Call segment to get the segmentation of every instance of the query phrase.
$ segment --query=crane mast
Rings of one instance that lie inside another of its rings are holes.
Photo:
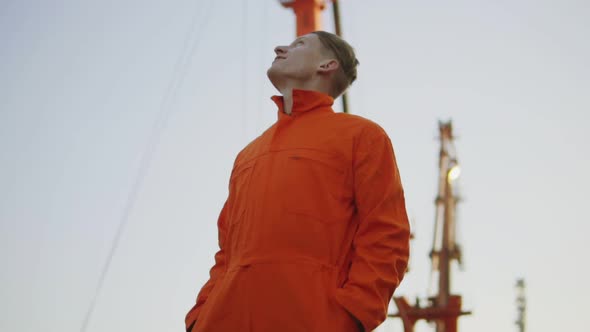
[[[438,194],[435,201],[436,206],[435,229],[433,240],[433,248],[431,252],[432,265],[432,269],[439,272],[438,293],[435,299],[436,303],[442,306],[446,306],[449,302],[450,295],[451,264],[452,260],[456,260],[461,263],[461,252],[459,247],[456,242],[455,231],[456,227],[455,218],[456,205],[459,199],[454,184],[459,175],[460,171],[453,142],[452,123],[439,123],[440,136],[441,146],[439,154],[439,173]]]
[[[389,316],[402,318],[405,332],[413,332],[416,321],[422,319],[436,323],[436,332],[457,332],[457,317],[471,313],[461,311],[462,301],[461,296],[452,294],[451,289],[451,264],[454,259],[461,264],[461,250],[456,241],[456,206],[459,200],[456,185],[456,181],[460,174],[460,170],[455,149],[452,122],[439,122],[440,141],[439,164],[438,193],[435,202],[436,213],[435,220],[435,227],[432,250],[430,254],[433,272],[437,272],[438,278],[438,289],[437,294],[429,298],[429,305],[422,308],[418,302],[412,307],[404,297],[395,297],[394,301],[398,308],[399,313]]]

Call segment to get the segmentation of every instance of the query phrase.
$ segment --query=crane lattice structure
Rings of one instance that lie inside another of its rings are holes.
[[[436,207],[435,228],[432,250],[430,256],[432,263],[432,270],[438,274],[438,290],[437,294],[429,298],[429,304],[425,307],[421,307],[418,301],[412,307],[404,297],[395,297],[394,300],[399,312],[389,316],[402,318],[405,332],[413,332],[415,323],[419,320],[423,319],[436,324],[436,332],[456,332],[458,317],[471,313],[462,311],[462,297],[451,293],[451,264],[454,259],[461,264],[462,251],[456,240],[456,206],[459,200],[455,183],[460,174],[460,170],[455,149],[452,122],[439,122],[440,142],[438,192],[435,202]]]

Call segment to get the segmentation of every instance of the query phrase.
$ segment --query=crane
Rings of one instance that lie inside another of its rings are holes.
[[[411,306],[404,297],[394,297],[394,301],[398,308],[398,313],[389,317],[401,317],[404,327],[404,332],[413,332],[416,321],[422,319],[436,323],[436,332],[457,332],[457,321],[459,316],[471,313],[462,311],[462,297],[451,293],[451,263],[454,259],[461,264],[461,247],[457,244],[455,235],[456,225],[455,211],[456,205],[459,200],[455,184],[460,174],[460,170],[454,145],[454,140],[452,122],[448,122],[439,122],[440,141],[439,164],[438,193],[435,202],[436,207],[435,226],[433,241],[433,247],[430,255],[433,271],[438,271],[438,294],[429,298],[429,304],[425,307],[421,307],[418,301],[415,305]]]

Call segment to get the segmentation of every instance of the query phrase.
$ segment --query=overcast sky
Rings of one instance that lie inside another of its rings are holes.
[[[80,331],[119,226],[126,219],[120,239],[88,325],[87,332],[183,331],[183,319],[208,275],[217,246],[216,218],[225,199],[231,166],[238,151],[276,120],[276,108],[269,98],[276,93],[266,77],[275,45],[290,43],[295,36],[294,14],[275,1],[139,0],[0,0],[0,312],[0,331],[47,332]],[[372,119],[385,128],[394,143],[415,237],[412,246],[411,271],[395,294],[423,298],[429,295],[430,260],[437,172],[437,121],[452,119],[457,137],[456,145],[462,169],[458,232],[464,256],[463,270],[453,269],[453,292],[463,295],[464,307],[474,314],[460,319],[460,330],[484,332],[516,331],[515,279],[525,277],[528,301],[526,330],[540,332],[587,330],[590,269],[587,256],[590,251],[590,148],[590,5],[584,0],[407,1],[341,0],[343,35],[356,48],[360,63],[358,79],[350,90],[351,112]],[[403,331],[399,320],[385,323],[378,331]],[[325,29],[333,32],[330,6],[325,13]],[[416,332],[433,331],[428,323],[419,323]]]

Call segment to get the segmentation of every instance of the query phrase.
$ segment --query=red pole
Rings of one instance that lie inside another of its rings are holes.
[[[291,1],[281,1],[282,5],[288,8],[293,8],[296,16],[297,36],[305,35],[314,31],[321,30],[322,26],[321,14],[326,4],[326,0],[295,0]]]

